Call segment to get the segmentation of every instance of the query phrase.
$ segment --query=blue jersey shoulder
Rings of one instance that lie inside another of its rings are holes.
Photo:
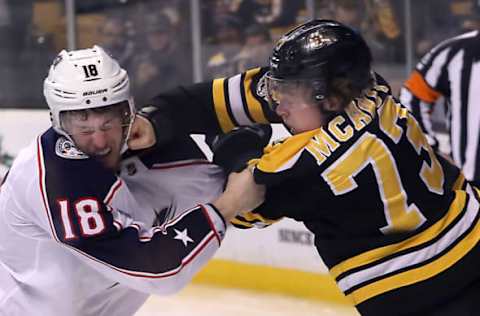
[[[94,196],[102,200],[107,195],[113,184],[117,181],[117,177],[113,171],[106,168],[99,162],[76,149],[72,142],[57,133],[51,128],[41,136],[41,142],[42,162],[44,170],[44,177],[46,191],[50,199],[66,198],[71,199],[81,198],[87,196]]]

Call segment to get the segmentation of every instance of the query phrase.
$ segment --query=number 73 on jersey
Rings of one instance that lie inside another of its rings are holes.
[[[379,229],[386,234],[398,231],[410,231],[420,226],[426,219],[419,209],[414,203],[408,204],[406,194],[397,165],[396,160],[388,146],[383,140],[373,133],[365,132],[351,147],[321,174],[323,178],[328,184],[335,195],[345,194],[357,188],[358,184],[355,180],[356,175],[370,165],[373,169],[384,208],[384,213],[387,225]],[[421,160],[422,149],[428,153],[429,161],[423,160],[422,166],[419,172],[419,176],[430,192],[443,195],[444,174],[441,166],[420,127],[418,123],[408,111],[389,97],[378,109],[380,129],[397,145],[405,136]],[[361,121],[353,119],[355,125],[344,128],[340,137],[344,141],[353,135],[354,129],[359,130],[366,126],[372,119],[368,114],[358,110],[349,111],[349,117],[361,115]],[[325,132],[317,144],[312,143],[307,146],[308,151],[314,155],[319,163],[325,160]],[[327,145],[330,152],[340,145],[328,135]],[[328,127],[329,131],[336,125],[337,129],[333,134],[338,135],[338,122],[331,122]],[[406,122],[406,131],[398,123],[400,119]],[[319,146],[321,141],[324,146]]]

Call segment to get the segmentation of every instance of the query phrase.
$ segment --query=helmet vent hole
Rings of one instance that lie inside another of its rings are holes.
[[[92,102],[90,100],[86,100],[86,104],[90,104]]]
[[[107,101],[107,97],[103,97],[102,99],[105,103]]]

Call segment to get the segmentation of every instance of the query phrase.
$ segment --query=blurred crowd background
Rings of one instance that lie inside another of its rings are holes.
[[[137,104],[142,104],[157,93],[181,84],[235,74],[251,67],[266,65],[274,42],[291,27],[312,18],[335,19],[351,26],[361,32],[369,44],[373,52],[376,70],[388,79],[397,93],[401,85],[420,57],[441,40],[470,29],[478,28],[479,4],[477,0],[75,0],[0,0],[0,108],[46,108],[42,93],[42,82],[47,73],[48,66],[60,49],[72,46],[72,36],[68,31],[68,25],[74,25],[73,47],[83,48],[98,44],[104,46],[130,72]],[[69,15],[67,11],[73,5],[74,15]]]

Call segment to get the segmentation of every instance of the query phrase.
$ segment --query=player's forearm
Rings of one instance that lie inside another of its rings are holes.
[[[200,205],[185,212],[160,227],[147,228],[149,226],[129,219],[117,217],[115,221],[115,227],[106,227],[105,231],[94,238],[87,238],[80,236],[76,239],[62,239],[61,241],[66,244],[87,263],[102,271],[114,281],[129,285],[140,291],[152,293],[172,293],[188,282],[194,274],[215,252],[224,236],[226,227],[222,216],[218,214],[214,208],[208,205]]]
[[[230,222],[238,213],[240,210],[238,205],[239,204],[234,202],[232,198],[222,195],[217,200],[212,203],[218,211],[222,215],[226,222]]]
[[[210,82],[183,87],[179,87],[156,96],[148,106],[150,113],[146,116],[152,122],[159,144],[172,140],[175,136],[195,133],[202,134],[216,134],[221,132],[212,103],[212,95],[211,82]]]
[[[260,205],[264,201],[265,193],[265,186],[256,184],[253,178],[251,171],[248,168],[239,173],[232,172],[229,176],[225,191],[212,203],[224,218],[228,222],[241,212],[253,210]]]
[[[252,125],[256,123],[280,122],[281,120],[275,112],[270,109],[264,95],[265,89],[264,79],[266,68],[254,69],[232,77],[223,78],[187,86],[182,86],[156,96],[149,105],[154,109],[150,115],[160,145],[165,135],[182,135],[195,133],[204,134],[218,134],[227,132],[236,126]]]

